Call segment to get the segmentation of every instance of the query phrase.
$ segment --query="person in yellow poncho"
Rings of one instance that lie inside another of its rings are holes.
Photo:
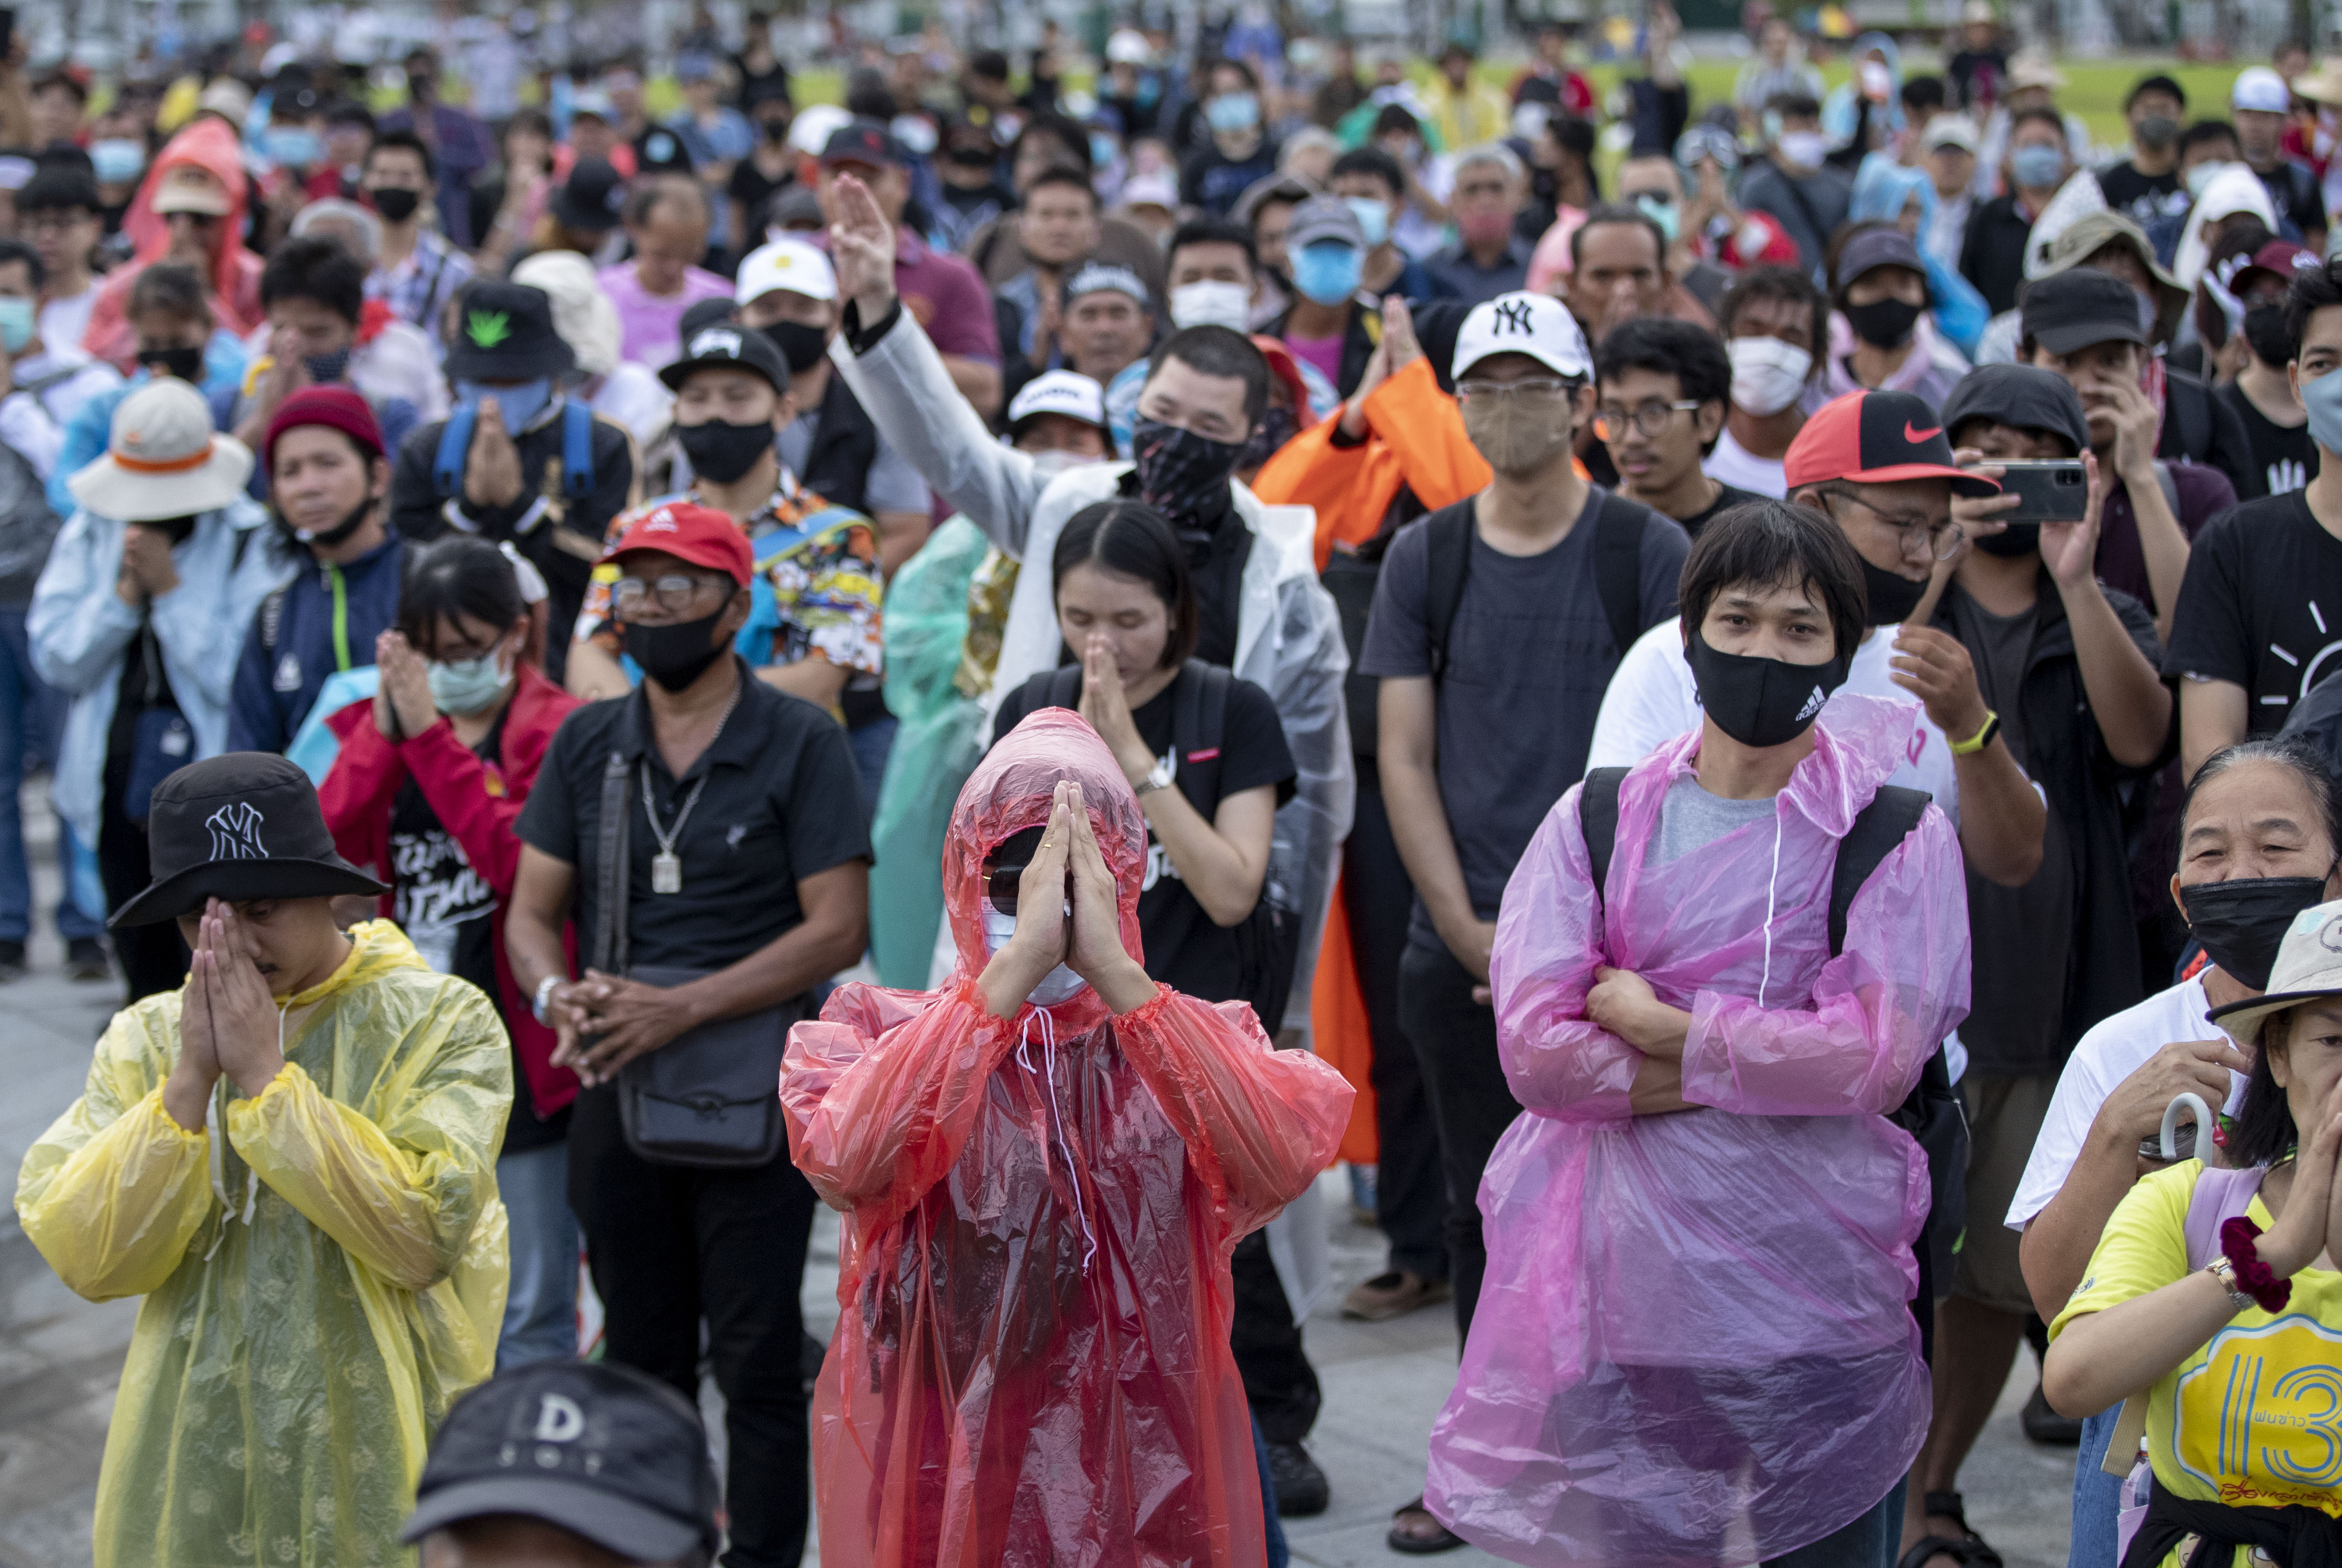
[[[15,1203],[25,1231],[67,1284],[90,1300],[144,1295],[99,1473],[95,1568],[358,1568],[413,1562],[397,1540],[430,1436],[455,1394],[489,1375],[507,1277],[505,1223],[493,1169],[511,1098],[510,1052],[495,1005],[471,984],[432,972],[394,924],[369,921],[343,934],[330,914],[334,894],[380,893],[380,884],[337,857],[307,777],[280,756],[235,752],[183,768],[155,787],[149,821],[153,884],[113,916],[117,926],[177,920],[195,955],[186,984],[117,1013],[96,1048],[85,1093],[31,1148],[21,1169]]]

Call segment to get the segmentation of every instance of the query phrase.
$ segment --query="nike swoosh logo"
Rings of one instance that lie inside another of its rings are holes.
[[[1917,429],[1907,421],[1904,434],[1907,442],[1915,444],[1922,444],[1942,434],[1942,427],[1937,427],[1923,431]]]

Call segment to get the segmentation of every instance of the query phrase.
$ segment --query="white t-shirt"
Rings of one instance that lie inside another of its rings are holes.
[[[81,347],[100,288],[99,282],[94,279],[82,293],[75,295],[52,298],[41,306],[38,317],[38,333],[45,344]]]
[[[1787,490],[1784,461],[1761,459],[1750,454],[1736,441],[1727,429],[1719,435],[1716,444],[1702,464],[1703,472],[1709,477],[1755,494],[1776,498],[1786,498]]]
[[[2182,982],[2098,1023],[2079,1040],[2065,1067],[2004,1223],[2019,1232],[2055,1198],[2068,1177],[2101,1106],[2118,1085],[2166,1045],[2179,1042],[2224,1038],[2222,1030],[2207,1017],[2208,1001],[2199,974]],[[2247,1079],[2231,1070],[2231,1091],[2223,1110],[2232,1114],[2240,1106]]]

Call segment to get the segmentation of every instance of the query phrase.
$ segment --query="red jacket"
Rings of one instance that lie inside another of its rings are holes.
[[[498,901],[492,923],[494,955],[502,1011],[528,1080],[537,1114],[546,1118],[574,1100],[579,1085],[573,1071],[551,1064],[556,1034],[539,1022],[514,978],[505,947],[504,921],[521,853],[516,821],[555,734],[565,717],[582,702],[524,664],[501,736],[501,764],[491,767],[458,741],[445,717],[418,735],[393,744],[375,725],[371,700],[351,704],[326,719],[342,748],[318,794],[326,824],[343,857],[389,882],[388,841],[393,807],[400,786],[411,775],[473,869],[490,885]]]

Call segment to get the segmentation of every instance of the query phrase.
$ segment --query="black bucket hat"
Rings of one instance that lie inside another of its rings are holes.
[[[545,290],[530,285],[493,279],[475,282],[464,292],[455,333],[448,346],[443,369],[449,381],[528,381],[562,374],[575,366],[575,352],[555,329],[550,298]]]
[[[626,180],[607,160],[596,157],[581,159],[575,165],[567,180],[554,194],[548,205],[555,220],[565,227],[595,234],[606,233],[620,225],[626,195]]]
[[[159,924],[198,911],[208,898],[236,902],[385,893],[386,886],[339,856],[322,816],[316,791],[301,767],[275,754],[239,751],[190,764],[167,776],[153,792],[149,821],[151,884],[115,912],[108,924],[118,929]]]

